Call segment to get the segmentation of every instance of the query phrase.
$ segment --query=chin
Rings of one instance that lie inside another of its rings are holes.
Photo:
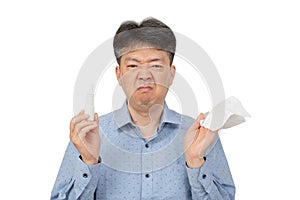
[[[138,104],[143,105],[151,105],[155,102],[154,99],[153,99],[149,97],[144,97],[140,98],[137,100]]]
[[[138,97],[134,96],[136,97],[132,97],[130,101],[132,103],[130,104],[135,104],[136,106],[149,107],[153,105],[154,103],[155,105],[155,99],[152,98],[154,97],[146,96],[142,97]]]

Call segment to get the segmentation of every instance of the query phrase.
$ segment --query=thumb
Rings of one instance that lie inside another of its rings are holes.
[[[193,129],[199,129],[201,125],[200,126],[200,121],[204,119],[205,119],[205,115],[202,113],[200,113],[196,119],[193,125],[192,124]]]
[[[94,113],[94,121],[98,121],[98,114],[96,113]]]

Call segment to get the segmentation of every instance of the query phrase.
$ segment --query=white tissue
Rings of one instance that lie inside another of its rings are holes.
[[[206,113],[205,114],[205,118],[203,122],[200,122],[200,125],[213,131],[220,129],[224,129],[232,127],[244,122],[245,122],[245,117],[251,117],[248,113],[244,108],[241,103],[237,98],[233,97],[228,97],[230,98],[226,99],[215,106],[210,112]]]

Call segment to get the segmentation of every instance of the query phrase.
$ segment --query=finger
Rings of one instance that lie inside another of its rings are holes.
[[[81,114],[82,114],[86,111],[82,110],[78,113]]]
[[[70,131],[73,132],[75,128],[76,122],[75,118],[76,120],[76,116],[77,117],[85,112],[84,111],[83,109],[81,112],[80,112],[76,115],[70,120]]]
[[[208,128],[202,127],[201,126],[199,135],[196,141],[195,142],[199,144],[203,142],[205,138],[205,140],[209,143],[209,146],[211,142],[212,143],[218,132],[219,131],[210,131]]]
[[[204,119],[205,117],[203,113],[200,113],[192,125],[193,130],[194,129],[198,129],[200,128],[199,124],[200,126],[200,121]]]
[[[80,130],[79,135],[80,139],[81,138],[85,137],[86,133],[90,132],[91,130],[97,127],[97,124],[93,124],[86,126]]]
[[[80,122],[85,121],[89,119],[89,114],[85,114],[83,113],[79,115],[75,117],[74,116],[73,123],[77,124],[78,123],[82,123]]]
[[[81,114],[73,118],[72,119],[70,123],[70,131],[73,132],[75,130],[76,126],[78,123],[82,123],[82,122],[87,120],[89,117],[89,115],[88,114],[84,114],[84,112],[81,112]]]
[[[201,134],[204,134],[208,133],[209,129],[203,126],[201,126],[200,131]]]
[[[78,114],[73,117],[74,118],[76,118],[84,114],[85,114],[84,110],[81,110]]]
[[[191,144],[195,143],[197,140],[199,136],[200,130],[201,129],[197,129],[195,132],[195,134],[193,140]]]
[[[193,130],[187,133],[187,135],[185,137],[185,147],[187,148],[194,144],[196,141],[199,135],[200,129],[196,129],[194,130]]]
[[[70,132],[73,132],[75,128],[75,124],[73,120],[73,117],[70,122]]]
[[[80,116],[84,114],[84,110],[81,110],[80,112],[71,119],[71,123],[74,123],[74,125],[76,121],[74,120],[76,119]]]
[[[94,113],[94,121],[98,121],[98,114],[96,113]]]
[[[82,121],[79,123],[75,124],[74,130],[70,132],[70,138],[78,137],[78,135],[82,128],[94,122],[88,121]]]
[[[202,113],[200,113],[199,117],[200,119],[198,125],[198,129],[200,129],[204,121],[205,117],[206,116]]]
[[[76,131],[75,132],[79,133],[82,129],[90,125],[97,125],[97,122],[93,121],[83,121],[81,122],[77,124],[76,123],[75,129]]]

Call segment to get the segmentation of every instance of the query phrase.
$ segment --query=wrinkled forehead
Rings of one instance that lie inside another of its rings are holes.
[[[140,52],[149,50],[153,50],[159,52],[171,53],[176,53],[171,49],[166,48],[162,48],[149,44],[142,43],[138,43],[136,44],[132,44],[129,46],[125,48],[122,48],[122,51],[117,55],[119,55],[118,58],[120,58],[125,55],[132,55],[136,53],[136,52]]]
[[[167,54],[168,53],[163,50],[157,49],[153,47],[147,46],[141,46],[140,48],[136,48],[129,51],[122,56],[121,60],[126,63],[130,62],[141,63],[139,64],[146,63],[157,62],[164,63],[168,64],[169,60],[169,58]]]

